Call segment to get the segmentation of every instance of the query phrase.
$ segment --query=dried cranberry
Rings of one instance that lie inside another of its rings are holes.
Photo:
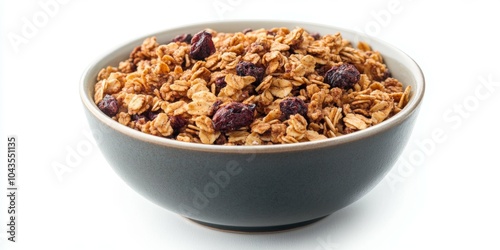
[[[106,95],[98,104],[98,108],[107,115],[107,116],[112,117],[116,115],[118,111],[118,103],[115,97],[111,96],[113,95],[106,94]]]
[[[158,116],[159,112],[160,111],[152,111],[150,110],[141,114],[135,114],[131,116],[131,117],[133,121],[137,121],[143,119],[144,121],[148,121],[153,120]]]
[[[247,28],[243,30],[242,33],[245,34],[249,32],[252,32],[254,30],[250,28]]]
[[[307,117],[307,110],[308,112],[307,106],[304,101],[300,98],[296,97],[287,97],[280,102],[279,107],[280,105],[280,110],[282,113],[282,120],[286,120],[289,119],[290,115],[299,114],[303,116],[303,117]]]
[[[218,99],[218,100],[215,101],[212,105],[209,111],[209,116],[213,116],[217,111],[219,108],[219,107],[223,102],[223,101]]]
[[[318,40],[322,37],[321,36],[320,34],[316,32],[316,33],[309,34],[315,39],[313,40]]]
[[[348,89],[353,87],[355,83],[359,81],[360,77],[360,73],[354,65],[350,64],[343,64],[339,66],[333,66],[331,69],[327,71],[324,77],[324,82],[329,84],[332,87],[338,87],[344,89]]]
[[[142,119],[144,122],[149,120],[149,118],[144,114],[135,114],[131,116],[132,120],[134,121],[138,121]]]
[[[179,132],[180,129],[187,125],[187,120],[184,118],[180,116],[171,116],[169,117],[170,125],[173,129],[175,132]]]
[[[138,125],[142,125],[146,124],[149,120],[147,116],[143,114],[135,114],[131,116],[132,120]]]
[[[315,70],[318,75],[320,75],[324,76],[327,71],[331,68],[326,65],[317,64],[315,67]]]
[[[237,102],[232,102],[228,104],[219,108],[213,117],[213,124],[215,130],[224,132],[237,130],[242,127],[248,126],[252,123],[254,119],[253,112],[250,107],[244,104]]]
[[[386,69],[384,72],[384,74],[381,80],[385,80],[390,77],[392,77],[392,73],[388,70],[390,69]]]
[[[191,43],[192,35],[190,34],[182,34],[177,36],[171,41],[174,42],[184,42],[189,44]]]
[[[225,80],[225,77],[220,77],[215,80],[216,94],[218,94],[222,88],[226,87],[227,84]]]
[[[149,120],[153,120],[157,117],[160,112],[158,111],[155,112],[150,110],[150,112],[149,110],[146,114],[148,119],[149,117]]]
[[[202,31],[196,34],[195,34],[191,40],[191,45],[190,54],[191,58],[195,59],[196,60],[202,60],[214,53],[216,52],[215,46],[212,40],[212,35],[206,31]]]
[[[218,138],[215,140],[214,144],[217,145],[223,145],[228,142],[227,141],[225,134],[224,136],[224,134],[220,134]]]
[[[244,61],[240,61],[237,65],[236,68],[237,74],[241,76],[251,76],[255,77],[256,80],[257,81],[253,82],[257,84],[261,82],[264,76],[265,70],[251,62]]]

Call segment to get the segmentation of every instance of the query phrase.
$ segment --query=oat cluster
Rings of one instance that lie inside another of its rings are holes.
[[[225,145],[260,145],[303,142],[336,137],[362,130],[380,123],[397,113],[406,105],[409,99],[410,87],[404,88],[401,82],[392,77],[379,52],[372,50],[368,44],[361,42],[355,47],[338,33],[322,35],[308,32],[301,27],[293,29],[281,28],[250,30],[234,33],[225,33],[207,29],[195,35],[181,34],[172,40],[160,44],[155,37],[148,38],[131,52],[130,57],[114,66],[109,66],[101,70],[97,77],[94,100],[100,109],[119,123],[145,133],[186,142]]]

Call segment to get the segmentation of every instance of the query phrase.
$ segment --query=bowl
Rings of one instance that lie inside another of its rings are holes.
[[[85,70],[80,83],[80,94],[88,122],[101,151],[111,167],[131,188],[152,202],[173,212],[202,224],[221,229],[241,231],[273,231],[301,226],[318,220],[352,203],[364,195],[380,182],[398,159],[412,132],[424,93],[424,77],[418,65],[406,54],[381,40],[348,30],[332,26],[299,22],[277,21],[225,21],[190,25],[170,29],[136,39],[121,46],[104,55]],[[249,146],[233,146],[207,145],[177,141],[146,134],[122,125],[103,114],[93,102],[94,86],[98,72],[107,65],[116,65],[128,57],[130,52],[147,37],[156,36],[159,42],[169,41],[177,35],[185,33],[193,34],[207,28],[225,32],[236,32],[248,28],[262,28],[285,27],[293,30],[297,25],[311,32],[326,34],[341,32],[342,36],[355,44],[359,41],[365,41],[382,54],[394,77],[412,88],[412,94],[406,108],[387,120],[364,130],[330,139],[292,144]]]

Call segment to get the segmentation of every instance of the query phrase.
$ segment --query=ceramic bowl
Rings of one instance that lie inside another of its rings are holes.
[[[378,39],[337,27],[307,23],[278,21],[226,21],[191,25],[167,30],[139,38],[127,43],[103,56],[85,70],[80,83],[80,94],[89,124],[103,154],[112,168],[130,187],[149,200],[173,212],[203,224],[218,228],[242,231],[272,231],[305,225],[329,215],[359,199],[381,181],[397,160],[411,135],[424,93],[424,77],[418,65],[402,51]],[[155,35],[160,43],[169,41],[178,34],[193,33],[208,28],[224,32],[235,32],[250,28],[287,27],[291,29],[300,26],[311,32],[326,34],[341,32],[342,36],[355,44],[359,41],[365,41],[382,54],[394,77],[413,88],[410,101],[402,111],[378,125],[347,135],[319,141],[280,145],[252,146],[234,146],[206,145],[176,141],[146,134],[122,125],[103,114],[93,102],[94,86],[98,72],[105,66],[114,65],[128,57],[133,48],[141,44],[144,38]]]

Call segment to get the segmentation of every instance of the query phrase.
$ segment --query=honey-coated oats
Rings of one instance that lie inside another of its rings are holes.
[[[399,112],[408,102],[411,90],[410,85],[405,88],[401,82],[392,77],[379,52],[373,51],[367,43],[361,42],[355,47],[338,33],[322,35],[312,34],[298,27],[292,30],[285,28],[259,29],[233,33],[225,33],[207,29],[195,34],[181,34],[171,41],[159,43],[155,37],[149,37],[131,52],[129,58],[114,66],[108,66],[99,72],[95,86],[94,101],[103,112],[121,124],[148,134],[186,142],[226,145],[261,145],[291,143],[320,140],[340,136],[362,130],[380,123]]]

